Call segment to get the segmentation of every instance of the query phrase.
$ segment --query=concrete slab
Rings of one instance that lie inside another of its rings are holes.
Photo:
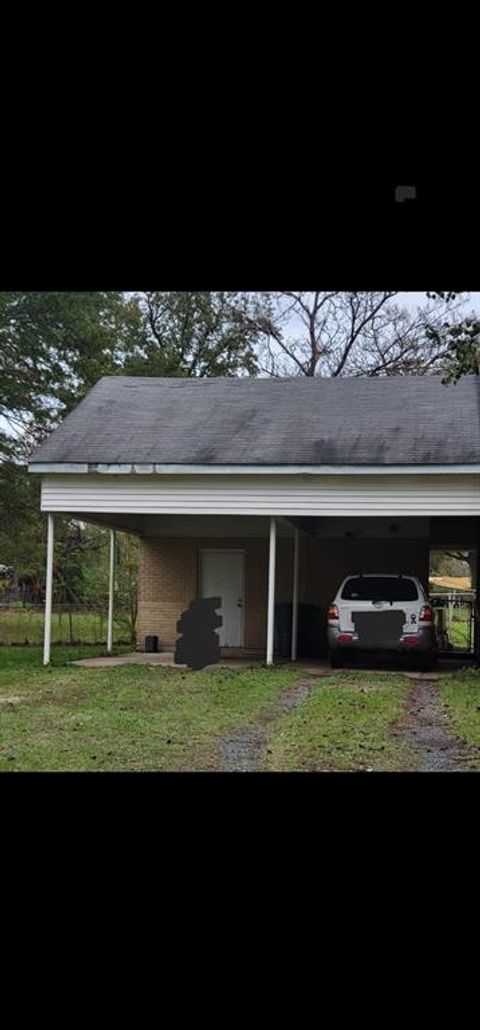
[[[180,668],[186,668],[186,665],[177,665],[174,661],[174,652],[152,653],[135,652],[114,656],[106,656],[76,660],[70,664],[88,668],[104,668],[122,665],[131,665],[162,666]],[[223,658],[220,662],[204,667],[209,670],[219,667],[230,668],[254,667],[264,663],[263,659],[256,657],[234,658]],[[311,675],[319,675],[330,671],[327,663],[319,661],[302,662],[300,661],[294,664],[298,669]],[[291,662],[281,658],[274,664],[290,666]]]
[[[95,668],[110,667],[122,665],[144,665],[155,666],[159,665],[168,666],[174,666],[173,653],[166,652],[158,653],[146,653],[135,652],[114,656],[106,656],[76,660],[69,664],[89,668]]]
[[[438,681],[450,672],[467,664],[464,660],[453,661],[449,660],[444,662],[440,658],[437,669],[433,672],[417,672],[394,666],[383,668],[376,667],[372,668],[353,663],[339,670],[331,669],[326,660],[298,660],[293,666],[301,673],[310,676],[326,676],[351,671],[366,673],[373,676],[382,676],[386,673],[401,675],[413,680],[425,680]],[[174,661],[174,652],[149,653],[133,652],[115,656],[106,656],[77,660],[70,664],[88,668],[105,668],[123,665],[138,665],[171,667],[179,669],[188,667],[184,665],[177,665]],[[206,671],[217,668],[247,668],[264,664],[264,659],[257,657],[233,658],[224,658],[219,662],[205,667]],[[287,659],[277,659],[274,665],[291,667],[292,663]]]

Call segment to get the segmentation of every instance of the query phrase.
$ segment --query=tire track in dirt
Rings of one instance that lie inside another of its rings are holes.
[[[412,678],[410,673],[411,685],[407,694],[405,712],[390,731],[393,736],[402,738],[414,756],[414,763],[403,771],[438,772],[457,772],[473,770],[476,766],[467,746],[453,734],[437,682],[440,677],[423,674],[422,678]],[[308,697],[318,681],[318,677],[313,676],[285,689],[257,718],[254,726],[246,727],[222,739],[220,771],[239,772],[256,772],[264,769],[267,750],[269,725],[281,716],[290,714]]]
[[[221,761],[220,770],[227,772],[255,772],[263,770],[267,751],[268,730],[269,724],[284,715],[290,714],[307,698],[317,682],[315,676],[309,679],[300,681],[285,689],[281,693],[270,705],[259,714],[255,726],[244,728],[229,736],[224,738],[221,743]]]
[[[405,713],[392,729],[392,735],[402,737],[416,756],[417,763],[411,771],[430,772],[454,772],[467,771],[474,768],[473,762],[466,745],[452,733],[447,713],[436,680],[425,678],[413,680],[407,695]]]

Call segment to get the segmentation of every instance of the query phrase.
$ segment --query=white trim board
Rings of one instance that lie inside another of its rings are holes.
[[[242,475],[285,475],[325,476],[340,475],[413,475],[480,474],[480,464],[456,465],[318,465],[314,466],[293,465],[289,466],[235,465],[228,466],[216,465],[106,464],[70,463],[39,463],[31,462],[28,468],[29,472],[36,474],[44,474],[149,475]]]

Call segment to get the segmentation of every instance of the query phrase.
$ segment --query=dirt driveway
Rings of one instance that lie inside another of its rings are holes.
[[[406,692],[401,717],[389,727],[388,735],[395,739],[399,746],[409,758],[399,771],[432,772],[457,772],[473,769],[471,754],[466,746],[453,734],[439,688],[440,675],[426,673],[420,674],[404,673],[409,682]],[[224,738],[221,743],[221,770],[228,772],[252,772],[264,770],[269,749],[269,734],[282,718],[301,708],[319,681],[319,673],[312,674],[285,689],[258,717],[255,724]],[[320,676],[324,683],[335,676],[325,669]],[[372,690],[379,674],[376,669],[371,673]],[[339,699],[343,688],[339,685]]]
[[[268,726],[283,716],[289,714],[299,707],[310,693],[315,685],[314,677],[297,682],[293,687],[286,688],[273,703],[259,716],[257,726],[245,728],[226,738],[222,741],[221,752],[222,758],[221,771],[230,772],[254,772],[262,770],[267,752],[268,736]]]
[[[425,676],[421,679],[413,679],[407,698],[405,715],[392,730],[392,734],[405,740],[417,757],[418,763],[417,771],[428,772],[453,772],[466,771],[472,767],[471,758],[465,745],[452,734],[445,708],[442,702],[438,685],[438,677],[429,678]]]

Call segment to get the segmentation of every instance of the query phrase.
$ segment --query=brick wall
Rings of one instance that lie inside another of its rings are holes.
[[[266,619],[268,564],[268,538],[228,538],[159,538],[141,540],[137,634],[138,646],[142,649],[146,634],[157,634],[162,647],[170,650],[174,648],[177,636],[176,623],[181,614],[199,594],[199,553],[201,548],[244,549],[245,556],[244,644],[247,650],[264,651],[266,643]],[[318,605],[324,610],[334,595],[341,581],[349,572],[362,569],[369,572],[410,571],[418,575],[424,583],[428,585],[428,540],[327,540],[304,536],[300,542],[299,600]],[[292,601],[293,538],[277,538],[276,602]]]
[[[176,623],[181,614],[199,594],[199,551],[203,548],[243,549],[245,554],[244,644],[247,650],[261,650],[265,647],[268,564],[268,538],[210,538],[182,538],[142,539],[140,549],[139,596],[137,627],[138,647],[143,648],[144,638],[148,633],[158,635],[162,648],[173,649],[177,636]],[[280,601],[291,600],[292,582],[293,542],[291,538],[277,538],[277,581],[276,599]]]

